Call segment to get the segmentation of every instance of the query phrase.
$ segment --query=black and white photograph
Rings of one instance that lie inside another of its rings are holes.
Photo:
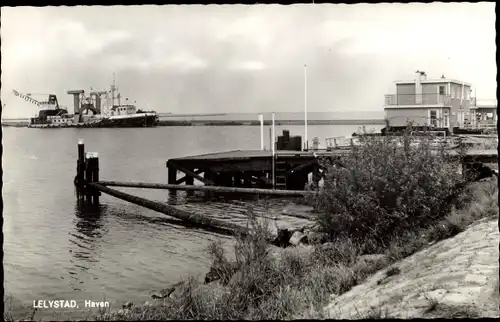
[[[7,321],[238,320],[473,318],[500,318],[499,273],[498,134],[495,2],[363,3],[310,3],[270,4],[211,4],[24,6],[1,6],[1,138],[3,246],[3,320]]]

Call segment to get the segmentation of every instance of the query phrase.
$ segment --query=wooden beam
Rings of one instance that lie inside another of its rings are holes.
[[[204,178],[196,173],[184,168],[179,166],[175,163],[171,163],[171,166],[175,167],[177,170],[183,172],[191,177],[196,179],[201,182],[202,182],[207,185],[211,185],[215,184],[213,182],[209,180]]]
[[[226,172],[237,172],[241,171],[245,172],[250,171],[265,171],[271,169],[271,161],[269,157],[269,160],[265,160],[257,159],[249,161],[243,161],[225,162],[215,163],[210,166],[211,170],[221,173]]]
[[[186,181],[188,177],[186,174],[185,176],[175,182],[175,184],[180,184]],[[194,173],[199,175],[199,174],[204,172],[204,170],[203,169],[199,169],[195,171],[194,172]]]
[[[294,196],[299,197],[317,194],[313,191],[291,190],[275,190],[269,189],[247,188],[224,187],[216,186],[177,185],[169,184],[152,183],[130,182],[104,181],[99,181],[98,184],[105,186],[110,186],[127,187],[138,188],[161,189],[180,190],[203,191],[208,191],[224,193],[256,194],[265,195],[288,196]]]
[[[112,196],[144,207],[176,218],[199,225],[207,226],[213,228],[219,228],[228,229],[234,232],[239,231],[246,231],[246,228],[232,223],[210,218],[194,213],[190,213],[186,211],[176,208],[165,203],[156,202],[143,198],[113,189],[107,187],[99,183],[89,183],[93,188]]]

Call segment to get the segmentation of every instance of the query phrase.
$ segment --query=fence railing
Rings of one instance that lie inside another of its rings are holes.
[[[471,124],[465,124],[465,126],[463,127],[470,129],[496,129],[496,122],[479,122],[481,123]]]
[[[451,101],[451,97],[448,95],[442,95],[435,93],[437,94],[389,94],[385,95],[385,105],[393,106],[404,105],[450,105]]]
[[[411,133],[412,140],[410,144],[412,146],[418,146],[424,140],[431,140],[430,143],[431,147],[435,148],[439,148],[441,147],[449,149],[456,148],[459,144],[459,138],[446,136],[446,132],[442,131],[433,131],[423,132],[415,131]],[[363,141],[357,138],[337,137],[326,138],[326,151],[337,150],[347,150],[352,146],[357,146],[361,145]],[[378,140],[382,141],[388,139],[398,146],[403,146],[403,141],[401,136],[396,135],[387,137],[383,136],[370,136],[370,141]]]

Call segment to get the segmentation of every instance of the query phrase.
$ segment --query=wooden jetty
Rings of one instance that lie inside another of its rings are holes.
[[[273,158],[271,151],[255,150],[236,150],[225,152],[199,155],[177,158],[168,160],[166,165],[168,169],[168,184],[180,184],[193,185],[195,179],[208,186],[244,187],[249,188],[273,188],[277,190],[303,190],[308,180],[308,175],[313,173],[313,181],[319,182],[320,178],[320,165],[317,159],[324,156],[339,157],[348,152],[347,150],[324,151],[302,151],[276,150]],[[182,178],[177,178],[177,172],[185,173]],[[273,166],[275,167],[275,179],[272,178]]]

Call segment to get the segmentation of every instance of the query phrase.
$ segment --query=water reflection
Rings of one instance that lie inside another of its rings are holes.
[[[91,204],[79,199],[76,203],[74,211],[75,215],[74,224],[74,228],[69,233],[69,238],[70,244],[69,251],[71,255],[70,260],[70,266],[68,272],[70,276],[70,284],[74,290],[82,290],[85,274],[99,262],[99,249],[100,241],[107,231],[104,220],[104,216],[108,206],[101,204]]]

